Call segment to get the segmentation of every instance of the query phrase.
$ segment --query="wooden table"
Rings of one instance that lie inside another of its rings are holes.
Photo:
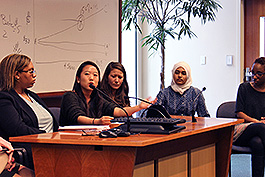
[[[197,118],[197,123],[192,123],[189,117],[184,117],[188,121],[184,124],[187,128],[180,132],[168,135],[150,134],[146,134],[132,135],[128,137],[108,138],[100,138],[97,136],[81,136],[81,131],[69,131],[14,137],[10,138],[10,142],[27,142],[32,144],[32,150],[36,176],[47,176],[51,177],[68,176],[82,177],[93,176],[101,177],[113,176],[118,177],[137,176],[169,176],[171,172],[176,176],[186,176],[191,177],[202,176],[211,176],[224,177],[228,175],[234,125],[244,121],[239,119],[203,118]]]

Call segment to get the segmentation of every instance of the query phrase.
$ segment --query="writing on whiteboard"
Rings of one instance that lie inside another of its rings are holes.
[[[38,92],[46,91],[71,89],[76,70],[83,61],[89,60],[93,61],[99,66],[102,71],[110,61],[118,61],[119,53],[119,31],[120,23],[119,8],[120,0],[84,0],[72,1],[58,0],[48,1],[33,0],[20,2],[22,0],[1,0],[0,13],[0,59],[11,53],[18,53],[28,55],[32,60],[34,66],[38,73],[38,80],[33,89]]]
[[[37,45],[42,45],[42,46],[55,48],[59,50],[78,52],[81,52],[94,53],[106,56],[108,55],[109,43],[100,44],[95,41],[93,42],[83,42],[70,40],[66,38],[62,40],[52,40],[52,38],[61,35],[74,28],[76,28],[78,33],[78,31],[80,31],[84,30],[85,26],[85,21],[93,17],[102,13],[106,13],[107,12],[106,7],[107,9],[107,5],[102,5],[104,6],[100,7],[96,4],[87,3],[87,4],[81,7],[80,12],[77,17],[68,19],[62,19],[62,21],[67,22],[72,22],[72,24],[63,29],[60,30],[46,36],[35,39]],[[87,26],[91,25],[92,24],[87,24]]]

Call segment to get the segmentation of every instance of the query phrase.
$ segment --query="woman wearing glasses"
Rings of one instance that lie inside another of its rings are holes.
[[[36,134],[40,133],[51,132],[55,131],[59,128],[54,118],[48,108],[45,104],[38,96],[38,95],[27,89],[32,87],[35,83],[36,79],[36,74],[32,63],[30,58],[24,55],[16,54],[12,54],[7,56],[1,61],[0,66],[0,136],[7,140],[13,136]],[[24,147],[29,150],[31,148]]]
[[[237,95],[236,106],[236,112],[238,117],[244,119],[246,123],[240,124],[236,126],[234,134],[234,144],[241,146],[249,146],[252,151],[252,176],[257,177],[264,176],[265,139],[265,104],[265,57],[260,57],[253,62],[252,69],[252,82],[243,83],[239,86]]]

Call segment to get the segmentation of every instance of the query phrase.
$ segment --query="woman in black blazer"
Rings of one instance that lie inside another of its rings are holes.
[[[32,63],[30,58],[24,55],[16,54],[12,54],[7,56],[1,61],[0,66],[0,136],[7,140],[13,136],[27,135],[34,134],[57,131],[58,125],[55,119],[50,111],[43,101],[38,97],[38,95],[27,89],[32,87],[35,83],[36,79],[36,74]]]

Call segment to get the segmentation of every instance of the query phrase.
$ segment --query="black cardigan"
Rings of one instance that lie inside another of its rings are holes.
[[[66,92],[63,96],[62,100],[60,116],[60,124],[61,126],[72,125],[76,125],[78,124],[77,119],[80,116],[85,116],[90,117],[92,116],[88,115],[87,106],[78,95],[74,92]],[[106,100],[102,98],[103,100],[103,106],[101,112],[101,116],[113,116],[115,106],[116,108],[117,106],[113,103],[109,102]],[[99,118],[101,117],[96,117]]]

